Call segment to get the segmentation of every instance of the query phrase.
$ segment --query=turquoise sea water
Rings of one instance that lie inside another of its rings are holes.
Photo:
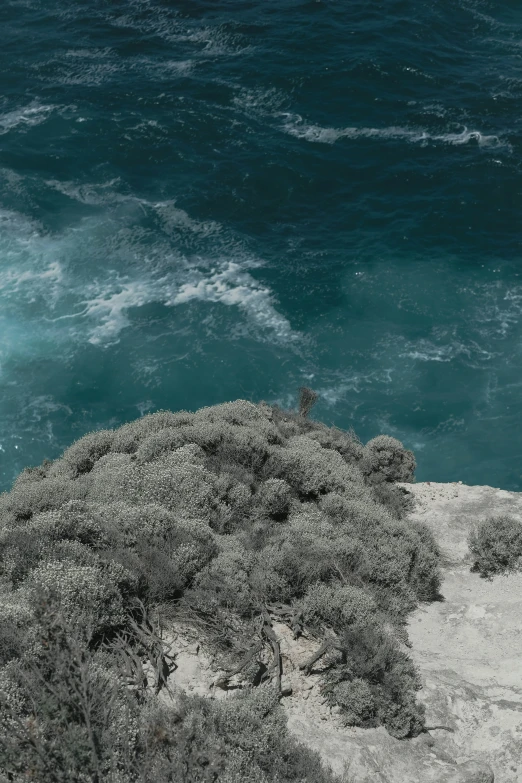
[[[160,408],[189,410],[239,398],[297,407],[299,385],[308,385],[321,395],[311,417],[357,432],[363,443],[382,432],[394,436],[416,452],[418,481],[460,481],[522,491],[522,5],[514,0],[322,0],[205,0],[2,0],[0,18],[0,490],[7,490],[23,467],[58,457],[71,442],[91,430],[119,425]]]

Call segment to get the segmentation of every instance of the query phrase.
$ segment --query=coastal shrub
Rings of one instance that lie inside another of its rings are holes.
[[[180,510],[173,512],[158,502],[150,502],[137,505],[122,500],[104,504],[91,504],[89,511],[93,524],[99,527],[112,544],[116,543],[134,550],[139,541],[164,547],[167,538],[177,535],[180,542],[197,541],[213,549],[213,534],[209,527],[196,517],[191,517],[187,510]]]
[[[422,686],[421,678],[414,664],[399,647],[394,637],[389,635],[376,620],[363,625],[345,625],[339,638],[343,649],[342,664],[327,670],[319,689],[330,706],[338,705],[341,709],[340,717],[353,725],[373,726],[384,725],[389,733],[396,738],[419,735],[424,725],[424,705],[416,703],[415,694]],[[361,724],[356,723],[357,716],[346,703],[346,693],[350,694],[350,688],[343,683],[361,679],[367,685],[359,688],[359,693],[372,694],[367,700],[368,708]]]
[[[119,563],[109,562],[102,565],[80,565],[72,561],[51,560],[42,563],[31,571],[21,591],[25,595],[35,598],[48,588],[53,588],[58,594],[61,607],[67,620],[74,624],[92,625],[94,631],[120,625],[126,620],[126,612],[122,598],[122,592],[127,592],[134,581],[131,574]]]
[[[69,561],[81,566],[91,566],[96,567],[99,562],[99,558],[97,554],[86,545],[76,540],[65,539],[60,541],[54,541],[46,540],[42,550],[41,562],[45,562],[53,560],[58,561]]]
[[[194,417],[193,413],[182,411],[175,412],[163,410],[159,410],[151,414],[147,414],[114,430],[114,435],[111,446],[111,452],[118,453],[134,454],[142,442],[150,435],[167,428],[185,426],[190,425]]]
[[[272,447],[270,455],[263,468],[264,478],[281,478],[287,481],[303,498],[312,499],[329,492],[342,491],[347,484],[363,480],[357,467],[346,464],[338,453],[329,449],[325,449],[316,441],[311,439],[304,435],[298,435],[290,437],[285,447]]]
[[[6,496],[2,503],[3,509],[9,513],[12,519],[19,521],[25,521],[35,514],[58,509],[66,502],[72,499],[81,500],[87,496],[87,490],[83,484],[61,477],[48,477],[40,482],[23,482],[19,484],[15,482],[12,489]]]
[[[0,668],[13,659],[20,658],[23,651],[23,641],[22,636],[13,619],[10,617],[3,619],[3,627],[0,636]]]
[[[405,519],[415,508],[415,498],[413,493],[409,493],[401,487],[389,482],[380,474],[372,474],[371,482],[370,484],[373,498],[380,504],[386,508],[396,519]]]
[[[356,464],[360,462],[364,455],[364,447],[353,431],[346,432],[334,426],[330,427],[314,421],[315,427],[306,433],[309,438],[318,441],[323,448],[330,449],[339,453],[348,464]]]
[[[18,485],[27,482],[38,482],[45,478],[51,465],[53,464],[51,460],[44,459],[40,466],[30,467],[24,468],[20,474],[16,478],[14,483]]]
[[[220,534],[233,534],[237,531],[246,527],[252,514],[252,492],[249,486],[243,482],[240,478],[236,479],[229,473],[214,474],[213,485],[215,496],[213,502],[213,510],[208,521],[213,530]],[[212,468],[207,465],[206,469],[213,473]]]
[[[418,545],[410,531],[401,523],[395,522],[371,531],[370,535],[365,536],[364,540],[368,566],[367,575],[370,581],[386,586],[390,590],[399,583],[408,579],[415,564]]]
[[[496,574],[512,573],[520,569],[522,561],[522,523],[514,518],[506,515],[489,517],[471,531],[468,537],[468,547],[474,558],[472,570],[479,572],[482,577],[488,578]]]
[[[16,775],[15,780],[31,778],[43,783],[92,780],[116,782],[119,778],[111,776],[110,771],[123,773],[121,780],[133,780],[124,774],[131,772],[138,730],[138,705],[118,678],[114,667],[102,666],[100,657],[92,654],[88,647],[89,631],[67,623],[61,612],[51,611],[55,605],[51,597],[55,593],[52,589],[41,594],[35,602],[36,616],[40,631],[41,642],[38,656],[9,664],[0,670],[0,768]]]
[[[123,567],[132,578],[132,586],[125,590],[121,589],[122,596],[127,600],[135,596],[141,600],[151,604],[178,597],[191,580],[198,567],[197,558],[198,552],[188,549],[183,558],[185,548],[181,547],[177,560],[172,559],[164,549],[140,544],[133,550],[116,546],[109,549],[101,555],[101,561],[116,563]]]
[[[143,463],[153,461],[167,451],[173,451],[186,444],[186,440],[179,428],[173,427],[169,427],[148,435],[139,445],[136,452],[136,457],[139,462]]]
[[[284,479],[269,479],[261,484],[255,497],[256,504],[261,508],[262,512],[274,518],[281,519],[286,517],[289,513],[293,494],[290,486]]]
[[[103,780],[112,783],[206,783],[216,780],[238,783],[247,780],[262,783],[284,783],[305,780],[309,783],[335,783],[336,777],[322,766],[319,754],[299,744],[288,732],[285,715],[273,688],[250,689],[225,702],[213,702],[198,696],[177,695],[176,703],[167,705],[147,695],[141,704],[125,689],[107,655],[86,652],[78,634],[63,634],[64,626],[49,622],[41,624],[48,644],[39,665],[47,675],[44,683],[39,679],[37,666],[28,664],[0,672],[0,757],[3,765],[23,776],[33,775],[42,783],[91,780]],[[37,720],[33,720],[31,707],[36,708]]]
[[[299,600],[298,605],[303,615],[304,622],[314,628],[320,627],[322,623],[337,628],[347,625],[364,626],[374,621],[376,609],[375,602],[363,589],[349,585],[329,585],[319,582],[309,586],[304,596]]]
[[[289,602],[302,597],[310,585],[320,580],[326,579],[331,576],[334,570],[319,536],[311,536],[301,535],[294,529],[277,526],[276,530],[261,551],[255,553],[256,560],[264,565],[271,579],[274,572],[277,576],[276,581],[272,584],[276,585],[279,593],[278,601]],[[273,596],[274,590],[267,576],[266,585],[267,595]],[[262,600],[262,593],[258,592],[259,599]]]
[[[440,551],[433,535],[426,527],[407,520],[397,520],[386,510],[375,503],[352,500],[346,501],[335,498],[329,509],[329,515],[338,520],[347,520],[348,528],[358,539],[364,547],[365,555],[365,567],[362,575],[370,582],[379,585],[385,585],[391,592],[401,583],[405,583],[413,590],[419,600],[432,600],[437,596],[442,577],[440,567]]]
[[[139,498],[142,503],[156,502],[173,511],[177,509],[189,510],[196,516],[203,516],[211,522],[214,510],[218,504],[219,498],[215,489],[213,475],[208,471],[193,458],[193,446],[186,446],[166,455],[152,463],[147,463],[141,468],[138,480],[139,484]]]
[[[149,603],[178,597],[197,571],[197,551],[192,551],[188,546],[188,551],[184,553],[183,546],[178,553],[178,562],[172,558],[169,549],[165,550],[140,542],[135,551],[136,559],[139,564],[139,575],[141,583],[145,585],[143,596]]]
[[[55,539],[43,529],[39,530],[29,523],[10,530],[3,530],[0,536],[0,549],[2,582],[11,589],[15,589],[24,583],[29,573],[43,562],[50,559],[59,560],[72,560],[80,565],[94,565],[97,561],[96,555],[93,550],[79,541],[69,538]]]
[[[0,627],[0,685],[15,665],[35,663],[41,674],[48,673],[37,600],[54,586],[56,605],[72,633],[90,630],[87,654],[97,655],[96,666],[116,666],[110,677],[125,677],[103,644],[119,638],[132,660],[136,660],[132,629],[138,618],[135,599],[140,598],[145,614],[153,609],[171,612],[171,619],[189,620],[208,649],[220,654],[224,670],[238,665],[251,647],[268,603],[317,638],[318,648],[332,631],[341,646],[326,653],[321,679],[332,705],[339,704],[352,725],[383,725],[395,736],[413,736],[422,724],[422,711],[414,701],[418,682],[408,657],[400,657],[395,635],[419,600],[432,600],[439,584],[438,551],[429,529],[404,518],[407,507],[393,483],[411,476],[414,466],[402,444],[384,435],[363,446],[356,436],[308,419],[313,392],[297,412],[240,400],[191,412],[158,411],[115,429],[80,437],[58,460],[21,473],[10,492],[0,495],[0,589],[11,607]],[[153,715],[160,702],[146,689],[135,692],[141,728],[131,758],[102,768],[105,783],[131,783],[209,780],[270,782],[324,780],[322,768],[298,745],[294,748],[279,725],[280,747],[265,723],[271,712],[255,713],[265,685],[254,677],[245,692],[245,705],[189,700],[184,718],[172,712]],[[65,734],[50,715],[49,732],[54,731],[59,753],[44,745],[60,769],[76,769],[71,748],[76,741],[86,769],[90,769],[88,738],[80,718]],[[244,709],[250,717],[238,722],[238,735],[229,722]],[[111,743],[110,735],[100,733],[99,743]],[[115,761],[106,745],[107,763]],[[0,775],[3,757],[0,738]]]
[[[205,514],[209,519],[217,503],[217,494],[214,488],[213,475],[200,464],[200,451],[197,445],[190,444],[171,452],[167,452],[151,463],[139,464],[129,455],[108,455],[100,460],[92,473],[92,483],[87,495],[88,501],[100,503],[109,503],[125,498],[132,504],[159,503],[172,511],[178,508],[191,509],[195,515]]]
[[[205,454],[211,454],[216,452],[219,446],[227,437],[227,429],[228,425],[221,421],[209,421],[205,419],[200,419],[194,416],[192,425],[180,427],[178,430],[179,437],[184,440],[183,445],[190,444],[195,444]]]
[[[358,497],[353,498],[345,493],[335,492],[330,492],[322,496],[318,500],[318,506],[321,510],[331,521],[337,525],[347,523],[352,517],[352,512],[350,506],[350,500],[355,499],[364,500],[369,497],[368,489],[364,486],[358,485],[357,488],[360,492]]]
[[[373,502],[353,500],[336,493],[331,493],[322,498],[318,506],[334,527],[329,533],[316,522],[314,526],[324,554],[323,560],[333,563],[338,576],[352,583],[364,581],[367,589],[383,587],[382,596],[391,599],[393,595],[398,600],[400,596],[403,602],[402,613],[412,611],[418,600],[432,600],[437,597],[442,577],[439,562],[439,549],[431,532],[424,525],[395,519],[385,510]],[[299,527],[302,535],[306,527],[301,520]],[[316,544],[315,559],[320,557]],[[326,543],[331,537],[331,544],[325,549]],[[313,536],[314,531],[310,530],[308,534]]]
[[[226,438],[220,443],[218,451],[219,456],[225,463],[230,462],[244,466],[250,471],[255,474],[259,473],[271,452],[271,445],[265,436],[251,428],[245,427],[239,428],[229,427],[229,432]]]
[[[209,563],[213,562],[218,552],[218,548],[209,531],[209,536],[200,536],[196,527],[191,531],[188,526],[184,528],[180,527],[170,532],[162,546],[158,543],[152,545],[141,539],[136,548],[136,552],[140,565],[141,572],[146,581],[148,599],[154,602],[174,597],[186,590],[192,583],[194,579]]]
[[[352,680],[345,680],[334,686],[333,693],[336,704],[340,706],[343,710],[343,719],[345,725],[351,725],[364,726],[373,724],[376,710],[375,700],[370,687],[366,681],[360,678],[356,677]]]
[[[157,503],[149,503],[138,507],[124,503],[112,503],[105,506],[100,504],[93,507],[91,512],[95,521],[106,533],[111,546],[99,554],[105,560],[113,559],[133,573],[139,581],[138,595],[152,600],[167,599],[185,589],[196,575],[216,556],[218,549],[214,534],[207,524],[182,512],[174,513]]]
[[[211,593],[215,596],[222,607],[231,608],[239,614],[248,616],[256,604],[248,579],[249,572],[255,563],[255,555],[246,551],[238,541],[232,540],[222,546],[221,550],[213,560],[194,578],[194,586]]]
[[[109,538],[98,522],[92,518],[92,513],[88,503],[77,500],[68,500],[57,510],[38,513],[26,524],[26,530],[42,533],[50,541],[57,541],[64,540],[77,541],[93,549],[100,549],[109,544]]]
[[[385,435],[380,435],[367,442],[364,448],[364,454],[361,463],[361,467],[369,481],[373,475],[378,474],[384,477],[386,481],[413,482],[416,466],[416,462],[413,452],[404,448],[403,444],[395,438]]]
[[[151,702],[143,712],[138,742],[141,753],[138,757],[139,779],[147,783],[209,783],[214,780],[223,783],[242,783],[247,780],[253,783],[334,783],[339,779],[329,770],[322,766],[319,754],[298,743],[287,729],[285,716],[272,688],[264,687],[246,690],[223,702],[210,701],[199,696],[188,696],[184,693],[179,694],[178,703],[175,707]]]
[[[371,537],[374,532],[389,523],[393,518],[387,510],[373,499],[369,490],[365,487],[365,492],[359,496],[353,496],[348,492],[333,492],[330,497],[321,498],[318,503],[319,507],[325,510],[330,519],[339,527],[348,526],[355,536]]]
[[[242,426],[230,424],[219,419],[195,418],[192,428],[182,427],[177,430],[177,436],[186,443],[194,443],[201,447],[207,457],[213,457],[217,468],[217,472],[222,472],[221,466],[232,464],[243,466],[252,472],[258,472],[266,460],[270,451],[271,444],[281,442],[281,438],[275,429],[269,438],[260,425],[250,426]],[[142,448],[143,453],[146,447],[145,443]]]
[[[269,603],[275,603],[279,602],[288,603],[293,599],[298,589],[298,584],[292,582],[288,575],[277,570],[269,548],[264,547],[256,553],[255,561],[249,572],[249,584],[253,595],[260,602],[265,601]]]
[[[100,430],[85,435],[76,441],[64,451],[59,463],[61,469],[68,478],[75,479],[78,475],[90,472],[98,459],[106,454],[110,451],[114,435],[114,430]],[[54,465],[49,468],[48,475],[53,476],[55,471]]]
[[[440,588],[442,580],[442,573],[440,565],[442,556],[441,549],[436,540],[433,531],[425,525],[417,521],[409,520],[405,523],[409,533],[412,537],[412,556],[407,579],[408,583],[414,591],[420,601],[430,601],[437,600],[440,594]],[[406,541],[409,536],[404,536]]]
[[[139,501],[141,485],[141,475],[140,468],[132,458],[131,454],[117,453],[110,453],[99,460],[90,474],[91,483],[85,498],[89,503],[108,504],[124,499],[129,504],[137,505]]]
[[[272,423],[277,429],[284,442],[291,437],[308,433],[314,431],[317,427],[317,423],[302,416],[296,411],[282,409],[277,405],[271,405],[267,413]]]
[[[409,584],[405,581],[395,584],[392,590],[387,586],[379,583],[368,583],[364,578],[362,582],[365,588],[373,598],[381,611],[385,613],[389,621],[395,626],[399,628],[403,626],[407,618],[419,605],[419,600],[415,592]]]
[[[27,643],[27,639],[31,632],[31,624],[33,616],[30,603],[24,596],[12,591],[2,591],[0,605],[0,669],[12,659],[17,659],[22,657],[30,646]]]
[[[249,427],[268,437],[268,433],[271,433],[278,441],[277,430],[260,406],[245,400],[236,400],[207,407],[200,408],[194,415],[198,421],[221,422],[229,425],[236,426]]]
[[[220,501],[226,503],[235,509],[245,511],[249,508],[252,498],[252,492],[249,484],[241,480],[243,476],[240,477],[239,472],[234,475],[226,472],[221,474],[217,474],[214,483]]]
[[[28,530],[24,524],[16,527],[2,530],[0,534],[0,556],[2,581],[11,588],[15,588],[25,580],[29,572],[40,563],[47,538],[44,533]]]
[[[164,542],[166,536],[176,523],[176,518],[174,514],[159,503],[132,504],[123,499],[106,503],[89,503],[88,513],[92,524],[103,532],[104,541],[108,541],[110,546],[117,544],[129,549],[134,549],[140,540],[150,543],[157,541]]]

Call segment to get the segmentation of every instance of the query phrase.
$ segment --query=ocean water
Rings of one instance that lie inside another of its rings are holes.
[[[0,491],[8,490],[23,467],[58,457],[74,440],[95,429],[114,427],[161,408],[190,410],[239,398],[297,407],[299,385],[311,386],[320,396],[311,417],[356,432],[364,443],[382,432],[398,438],[417,455],[417,481],[460,481],[522,491],[522,5],[514,0],[314,0],[2,0],[0,12]]]

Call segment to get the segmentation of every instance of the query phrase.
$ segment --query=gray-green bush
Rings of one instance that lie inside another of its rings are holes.
[[[420,602],[435,599],[440,584],[439,549],[427,527],[407,520],[412,501],[394,482],[414,480],[415,459],[396,439],[381,435],[364,446],[352,431],[345,432],[307,418],[317,394],[302,387],[299,412],[239,400],[190,412],[159,411],[116,429],[90,433],[74,442],[59,459],[22,471],[9,492],[0,495],[0,692],[4,705],[1,720],[18,728],[8,741],[0,730],[0,772],[41,781],[70,780],[118,783],[181,781],[333,782],[334,777],[320,766],[319,757],[292,743],[286,731],[279,679],[264,677],[255,662],[252,642],[276,649],[269,633],[273,619],[287,618],[297,635],[307,629],[325,642],[316,655],[329,661],[321,680],[328,700],[352,726],[384,725],[395,737],[415,736],[423,729],[423,713],[415,698],[419,683],[415,667],[399,647],[408,613]],[[244,693],[222,703],[184,696],[182,716],[162,706],[143,684],[140,661],[147,659],[156,667],[156,690],[164,686],[169,657],[149,618],[155,613],[165,619],[190,621],[204,645],[220,656],[225,671],[239,667],[248,682]],[[77,694],[75,706],[58,685],[51,694],[44,684],[61,678]],[[100,692],[113,694],[116,714],[100,712]],[[134,682],[132,693],[121,686],[130,670]]]
[[[489,578],[495,574],[511,573],[521,569],[522,563],[522,523],[510,516],[500,515],[489,517],[471,531],[468,537],[468,547],[474,558],[472,570],[480,572],[481,577]]]

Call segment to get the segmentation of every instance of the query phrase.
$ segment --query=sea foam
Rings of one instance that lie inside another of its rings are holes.
[[[281,128],[288,134],[310,142],[332,144],[342,138],[355,139],[365,138],[372,139],[400,139],[412,143],[419,143],[423,145],[436,142],[454,145],[463,145],[475,140],[480,147],[510,147],[508,143],[497,136],[484,134],[477,130],[471,130],[464,126],[461,132],[434,133],[421,129],[414,129],[398,126],[390,126],[383,128],[361,127],[347,127],[342,129],[323,127],[313,124],[308,124],[298,115],[287,113],[280,113],[284,120]]]

